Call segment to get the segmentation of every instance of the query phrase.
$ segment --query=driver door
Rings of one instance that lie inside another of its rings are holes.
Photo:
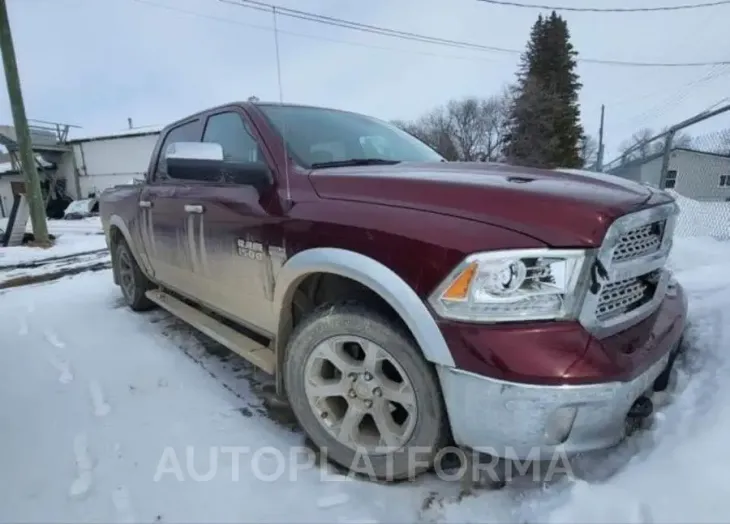
[[[208,115],[203,128],[202,142],[218,143],[222,148],[224,164],[237,165],[239,175],[213,182],[209,181],[196,184],[192,187],[185,204],[188,214],[186,228],[188,236],[195,247],[191,261],[196,298],[209,307],[259,332],[269,332],[272,326],[271,305],[273,298],[273,273],[280,253],[278,244],[271,232],[278,231],[282,216],[270,206],[275,197],[271,165],[245,114],[239,108],[233,107]],[[256,187],[246,175],[246,171],[267,174],[268,185]]]

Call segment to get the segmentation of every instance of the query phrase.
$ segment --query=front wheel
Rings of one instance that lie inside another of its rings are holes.
[[[288,345],[284,373],[284,382],[290,404],[300,424],[313,442],[326,457],[354,472],[373,475],[380,480],[396,480],[415,477],[432,466],[437,453],[446,443],[447,425],[439,384],[431,367],[423,358],[416,344],[398,325],[360,305],[346,303],[324,306],[306,317],[293,333]]]

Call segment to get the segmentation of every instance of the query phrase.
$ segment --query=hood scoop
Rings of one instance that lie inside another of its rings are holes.
[[[531,178],[518,176],[508,176],[506,179],[508,182],[522,184],[531,182],[535,180],[535,178]]]

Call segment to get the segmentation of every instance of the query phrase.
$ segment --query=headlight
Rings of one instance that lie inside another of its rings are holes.
[[[574,317],[579,306],[576,290],[587,256],[584,250],[527,249],[479,253],[468,256],[442,283],[430,297],[429,302],[440,316],[451,319],[478,322],[495,322],[548,319],[562,319]]]

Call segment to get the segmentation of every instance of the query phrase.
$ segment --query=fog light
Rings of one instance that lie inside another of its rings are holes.
[[[571,432],[577,414],[578,408],[573,406],[568,406],[559,408],[551,414],[548,418],[545,429],[545,437],[553,444],[562,444],[567,440]]]

